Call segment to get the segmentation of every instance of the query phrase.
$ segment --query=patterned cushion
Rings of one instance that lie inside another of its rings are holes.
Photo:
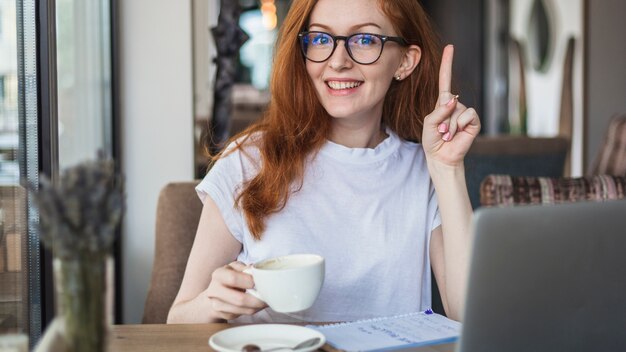
[[[530,204],[551,204],[589,200],[597,201],[626,198],[626,177],[603,175],[576,178],[520,177],[514,177],[507,175],[489,175],[482,181],[480,189],[482,206]]]

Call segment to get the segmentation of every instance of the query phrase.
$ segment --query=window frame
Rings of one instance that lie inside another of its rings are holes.
[[[59,176],[58,133],[57,57],[56,46],[56,0],[16,0],[18,89],[19,143],[18,149],[20,169],[20,181],[38,187],[40,174],[55,180]],[[24,299],[27,303],[25,308],[31,349],[37,343],[46,327],[54,317],[54,287],[52,277],[52,254],[40,245],[38,229],[39,215],[32,197],[28,196],[24,210],[26,214],[25,266],[26,270]],[[112,142],[110,151],[120,172],[121,163],[120,159],[121,153],[119,122],[119,94],[118,5],[117,0],[109,0],[109,32],[103,32],[110,37],[111,101],[111,115],[110,126],[105,130]],[[122,288],[121,272],[117,271],[115,277],[115,297],[116,301],[115,322],[118,323],[122,316]],[[117,239],[114,248],[115,265],[121,268],[121,241]]]

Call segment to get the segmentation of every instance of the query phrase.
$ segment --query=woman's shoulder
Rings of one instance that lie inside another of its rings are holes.
[[[257,162],[260,158],[260,151],[263,134],[262,132],[253,132],[253,133],[244,135],[232,141],[226,146],[218,159],[218,161],[222,159],[233,160],[237,160],[246,159],[252,162]]]
[[[398,140],[399,140],[400,144],[400,150],[403,152],[417,153],[421,153],[423,152],[423,148],[422,144],[416,141],[413,141],[405,139],[399,136],[395,132],[391,131]]]
[[[225,154],[237,151],[248,151],[256,149],[257,150],[259,149],[263,138],[263,132],[259,131],[254,132],[240,136],[237,139],[231,140],[224,150],[224,154]]]
[[[200,185],[199,188],[205,188],[211,183],[216,184],[233,186],[243,182],[253,176],[258,172],[261,163],[259,146],[260,140],[260,136],[256,134],[243,136],[231,141],[223,150],[212,164]]]
[[[426,170],[426,159],[424,151],[423,146],[420,142],[408,140],[398,137],[399,141],[399,146],[397,149],[396,155],[397,159],[404,163],[408,161],[408,165],[409,164],[418,169],[422,170]]]

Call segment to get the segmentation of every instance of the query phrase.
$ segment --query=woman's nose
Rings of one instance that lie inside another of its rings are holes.
[[[340,70],[346,68],[350,68],[353,63],[351,58],[349,55],[343,42],[339,42],[334,52],[329,59],[329,65],[332,69],[336,70]]]

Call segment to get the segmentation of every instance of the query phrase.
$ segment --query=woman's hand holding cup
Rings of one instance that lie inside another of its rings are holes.
[[[325,270],[325,262],[323,257],[313,254],[295,254],[268,259],[249,266],[239,262],[233,262],[214,271],[209,286],[204,294],[210,301],[211,314],[213,318],[231,320],[243,315],[251,315],[269,306],[276,312],[286,313],[304,310],[312,306],[318,295],[324,282]]]
[[[225,266],[219,268],[214,271],[209,286],[205,291],[205,295],[210,301],[210,307],[212,314],[215,318],[229,320],[234,319],[242,315],[251,315],[267,307],[266,303],[251,295],[246,293],[246,289],[252,289],[255,285],[252,276],[243,272],[247,268],[246,265],[240,262],[233,262]]]

